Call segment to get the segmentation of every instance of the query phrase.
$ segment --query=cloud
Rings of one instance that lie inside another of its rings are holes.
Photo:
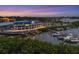
[[[63,12],[24,12],[12,11],[8,11],[0,10],[0,16],[45,16],[58,15],[62,13]]]

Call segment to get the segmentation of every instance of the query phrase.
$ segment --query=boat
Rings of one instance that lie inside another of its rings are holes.
[[[63,36],[58,36],[57,39],[60,40],[64,40]]]
[[[63,42],[72,43],[79,43],[79,39],[78,38],[74,38],[70,40],[66,40]]]
[[[52,34],[54,36],[52,37],[57,37],[63,35],[59,32],[56,32]]]
[[[71,40],[73,38],[73,34],[72,33],[68,33],[70,34],[62,38],[65,40]]]
[[[74,37],[73,34],[69,33],[69,35],[65,37],[63,37],[65,42],[72,43],[79,43],[79,38],[78,37]]]
[[[73,39],[69,41],[79,43],[79,39],[77,38],[73,38]]]

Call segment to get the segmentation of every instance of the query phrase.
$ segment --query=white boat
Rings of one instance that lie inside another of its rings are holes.
[[[79,38],[78,37],[74,37],[70,32],[69,35],[65,37],[64,36],[64,41],[74,43],[79,43]]]
[[[70,40],[70,42],[75,43],[79,43],[79,38],[74,38]]]
[[[59,32],[56,32],[52,34],[54,37],[60,36],[63,35]]]
[[[62,38],[64,38],[64,40],[71,40],[73,38],[73,34],[69,33],[70,34],[66,36]]]

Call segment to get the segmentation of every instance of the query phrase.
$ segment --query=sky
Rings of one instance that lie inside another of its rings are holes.
[[[58,16],[79,16],[79,5],[0,5],[0,16],[25,16],[38,17],[46,17],[49,16],[47,17]]]

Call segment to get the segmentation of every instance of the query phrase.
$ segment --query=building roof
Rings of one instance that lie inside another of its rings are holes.
[[[0,22],[0,26],[4,26],[11,25],[14,23],[12,22],[2,22],[1,24]]]
[[[16,25],[19,24],[31,24],[35,22],[29,21],[17,21],[12,23]]]
[[[35,22],[33,21],[16,21],[14,22],[1,22],[0,25],[1,26],[13,25],[24,24],[35,24]]]

